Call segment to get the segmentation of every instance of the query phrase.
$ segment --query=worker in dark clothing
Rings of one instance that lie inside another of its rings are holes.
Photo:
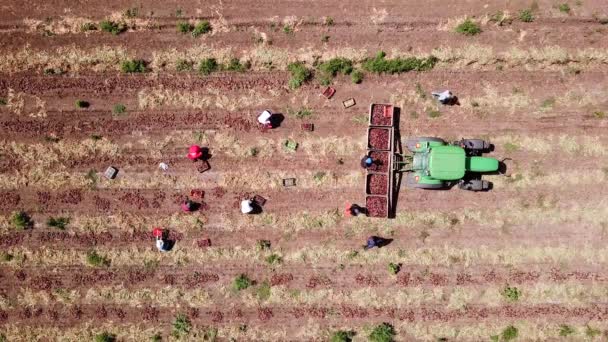
[[[392,242],[392,239],[386,239],[381,237],[375,236],[370,236],[367,240],[367,244],[363,247],[365,250],[370,249],[376,247],[380,248],[387,245],[391,242]]]
[[[374,161],[371,157],[366,155],[366,156],[363,157],[361,161],[361,167],[363,167],[365,169],[372,168],[370,167],[374,166]]]
[[[363,214],[365,215],[366,213],[366,208],[360,206],[356,204],[352,204],[352,205],[347,203],[347,208],[346,206],[345,214],[348,216],[357,216]]]

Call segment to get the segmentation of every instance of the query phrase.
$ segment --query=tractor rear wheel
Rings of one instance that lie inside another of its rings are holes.
[[[473,191],[487,191],[491,189],[492,183],[488,181],[479,179],[472,179],[474,180],[463,181],[465,180],[460,181],[458,185],[460,189],[464,190]]]
[[[442,139],[434,137],[417,137],[419,138],[414,138],[406,140],[406,147],[410,152],[414,152],[416,149],[416,144],[423,142],[439,142],[445,144],[446,142]]]
[[[445,187],[445,185],[443,184],[428,184],[420,183],[416,182],[415,175],[414,173],[408,173],[406,179],[406,185],[408,188],[429,189],[441,189]]]
[[[481,139],[462,139],[460,143],[463,148],[468,151],[476,151],[485,152],[489,150],[491,145],[490,144],[490,143]]]

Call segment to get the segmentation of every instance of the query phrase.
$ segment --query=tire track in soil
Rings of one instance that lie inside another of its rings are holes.
[[[78,117],[77,112],[61,121],[55,120],[17,119],[13,116],[7,120],[0,120],[0,129],[5,139],[40,139],[51,134],[61,138],[68,136],[72,138],[85,138],[95,134],[100,134],[108,138],[113,138],[131,135],[135,131],[161,135],[172,130],[217,130],[248,133],[259,130],[255,120],[257,109],[253,109],[236,112],[228,112],[216,110],[189,110],[177,109],[173,111],[154,111],[142,112],[119,119],[114,119],[109,110],[101,115],[87,115]],[[517,131],[527,135],[538,134],[565,134],[580,135],[582,131],[587,135],[602,135],[605,128],[595,117],[579,110],[564,110],[556,112],[551,116],[536,118],[529,117],[523,118],[515,116],[503,118],[499,123],[494,120],[468,120],[469,114],[462,112],[446,113],[446,117],[433,120],[418,119],[414,121],[407,119],[402,119],[400,130],[402,137],[407,137],[409,132],[419,131],[418,125],[425,124],[424,131],[443,136],[482,134],[512,134]],[[352,122],[353,112],[346,112],[342,115],[333,115],[335,108],[310,107],[317,113],[315,118],[311,119],[315,124],[315,135],[336,133],[333,127],[344,127],[344,133],[354,135],[358,132],[361,136],[365,136],[365,128]],[[278,132],[285,134],[300,132],[300,120],[290,120],[282,125]],[[463,120],[450,120],[449,127],[445,127],[447,118],[458,118]],[[491,129],[488,129],[488,122],[492,122]],[[265,106],[271,109],[272,103]],[[274,107],[283,108],[283,104]]]
[[[68,169],[74,173],[80,171],[85,173],[92,169],[102,173],[110,164],[115,166],[125,173],[147,173],[157,170],[161,161],[167,163],[170,167],[168,171],[159,176],[179,176],[187,174],[199,174],[196,168],[200,163],[195,163],[186,158],[188,144],[167,146],[162,149],[162,155],[158,157],[150,156],[157,148],[131,148],[118,151],[120,155],[94,154],[77,158],[60,157],[58,161],[52,161],[45,170],[57,170],[62,171]],[[263,167],[269,169],[281,169],[281,162],[272,156],[257,157],[247,156],[226,156],[224,151],[215,151],[213,141],[208,146],[211,157],[207,159],[212,169],[201,174],[201,178],[211,174],[219,174],[221,170],[236,171],[234,165],[238,164],[240,169],[248,169],[254,167]],[[342,155],[336,154],[331,154],[324,156],[313,157],[313,153],[304,152],[296,155],[295,159],[290,161],[290,170],[324,170],[338,173],[355,171],[359,169],[346,168],[349,166],[337,164],[337,159]],[[239,134],[239,138],[245,138],[239,142],[243,145],[243,151],[248,151],[248,148],[258,146],[259,141],[251,139],[252,135]],[[274,139],[274,145],[270,146],[280,157],[288,156],[279,151],[279,144],[284,138],[271,135],[267,135],[267,139]],[[9,174],[17,168],[13,167],[7,162],[6,171],[0,173]],[[130,142],[120,141],[112,143],[119,146]],[[122,165],[128,165],[128,169],[122,169]],[[18,162],[19,167],[26,163]],[[51,144],[46,148],[53,149]],[[151,140],[156,139],[152,135]],[[14,157],[18,161],[19,157]],[[310,165],[314,162],[314,166]]]
[[[64,77],[60,76],[40,76],[35,74],[15,75],[0,74],[0,94],[5,94],[9,88],[19,92],[24,92],[31,95],[62,96],[73,94],[81,96],[87,95],[102,96],[114,95],[121,96],[131,93],[135,93],[144,88],[162,88],[168,90],[178,90],[182,91],[195,90],[203,92],[207,89],[211,89],[223,91],[244,91],[252,89],[271,91],[283,90],[288,81],[287,72],[259,72],[243,74],[225,73],[218,73],[211,76],[200,77],[195,74],[176,74],[172,75],[167,73],[155,77],[145,76],[118,75],[114,73],[103,74],[95,73],[91,74],[81,73],[77,76]]]
[[[171,112],[137,117],[132,120],[114,120],[110,118],[97,118],[89,121],[83,120],[74,122],[26,120],[0,121],[0,131],[3,131],[5,137],[32,136],[45,136],[53,134],[60,138],[64,136],[77,137],[87,137],[93,134],[100,134],[121,135],[130,134],[134,131],[148,131],[152,129],[163,131],[174,129],[210,129],[236,131],[249,131],[257,127],[253,120],[237,114],[221,117],[222,116],[201,112],[191,112],[181,115],[177,115]]]

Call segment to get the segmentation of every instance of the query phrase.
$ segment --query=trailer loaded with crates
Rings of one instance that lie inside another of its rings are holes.
[[[369,123],[367,133],[367,155],[371,157],[374,161],[374,165],[367,169],[365,188],[366,198],[366,206],[369,217],[382,217],[387,218],[393,203],[393,196],[394,190],[393,183],[394,179],[393,168],[393,156],[395,153],[395,129],[394,106],[387,104],[370,104]]]

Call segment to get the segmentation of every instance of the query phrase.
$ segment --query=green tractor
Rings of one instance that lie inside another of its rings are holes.
[[[494,148],[491,144],[481,139],[463,139],[450,144],[440,138],[428,137],[422,137],[407,140],[406,147],[413,155],[403,157],[403,163],[409,165],[408,173],[406,179],[406,185],[411,188],[432,189],[448,188],[458,183],[460,189],[475,191],[486,191],[491,189],[492,185],[489,181],[481,180],[481,174],[499,172],[500,163],[497,159],[480,156],[484,153],[489,152]]]

